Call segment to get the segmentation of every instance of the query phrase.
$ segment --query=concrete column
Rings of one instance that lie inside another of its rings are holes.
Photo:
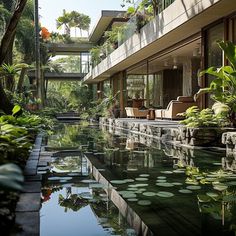
[[[125,106],[124,103],[125,105],[124,100],[125,100],[124,97],[124,92],[125,88],[124,90],[125,82],[124,84],[125,78],[125,77],[123,72],[120,72],[119,74],[120,90],[120,102],[119,100],[120,108],[120,117],[124,117],[125,115],[125,108],[124,108]]]
[[[192,94],[192,65],[190,57],[189,59],[185,60],[183,64],[183,96],[191,96]]]
[[[200,68],[200,59],[195,57],[190,59],[188,59],[184,61],[183,66],[183,95],[186,96],[192,96],[197,92],[199,88],[198,83],[198,76],[197,76],[199,68]]]

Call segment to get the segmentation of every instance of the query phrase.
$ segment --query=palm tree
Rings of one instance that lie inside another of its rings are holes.
[[[57,29],[62,28],[60,27],[64,26],[65,34],[70,35],[70,24],[72,20],[71,18],[71,14],[66,12],[65,8],[64,10],[63,8],[63,15],[58,17],[56,20],[57,25]]]
[[[91,19],[88,15],[82,14],[81,14],[80,18],[81,20],[80,25],[80,29],[83,30],[87,31],[89,35],[89,29],[91,21]]]
[[[77,11],[73,11],[69,14],[71,15],[71,20],[70,25],[71,27],[75,27],[75,29],[78,28],[80,29],[80,33],[82,37],[82,32],[83,30],[88,31],[89,29],[89,25],[90,27],[91,20],[89,16],[82,13],[76,12]]]

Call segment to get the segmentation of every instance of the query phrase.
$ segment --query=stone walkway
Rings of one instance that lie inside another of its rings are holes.
[[[24,172],[25,181],[24,183],[23,190],[20,195],[20,198],[17,204],[16,209],[16,217],[15,222],[22,230],[11,235],[18,236],[36,236],[40,235],[40,219],[41,197],[41,189],[42,175],[48,168],[48,164],[51,160],[52,153],[42,151],[42,143],[43,135],[39,134],[36,138],[35,143],[31,152],[28,160],[25,167]]]

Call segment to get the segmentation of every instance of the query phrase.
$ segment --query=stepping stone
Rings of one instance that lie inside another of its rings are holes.
[[[31,168],[26,166],[24,170],[24,175],[36,175],[37,171],[36,170],[36,166],[35,168]]]
[[[30,155],[28,159],[28,161],[38,160],[39,158],[39,156],[37,155]]]
[[[25,182],[23,186],[23,191],[21,192],[26,193],[41,193],[41,182]]]
[[[40,171],[46,171],[50,169],[47,165],[46,167],[38,167],[37,170]]]
[[[32,182],[42,181],[42,175],[40,174],[36,174],[38,175],[31,175],[25,176],[25,181],[34,181]]]
[[[16,236],[24,236],[28,235],[33,236],[37,236],[40,234],[39,229],[40,231],[39,224],[40,219],[39,212],[16,212],[16,216],[15,221],[16,224],[21,226],[22,227],[22,231],[13,234]]]
[[[22,193],[21,195],[20,193],[20,198],[17,204],[16,208],[16,212],[20,212],[35,211],[39,211],[41,206],[41,193]]]
[[[26,168],[36,168],[38,164],[38,160],[28,160],[26,164]]]
[[[39,161],[38,163],[38,167],[44,167],[48,166],[48,162],[44,161]]]
[[[44,175],[42,174],[47,174],[47,171],[37,171],[37,174]]]

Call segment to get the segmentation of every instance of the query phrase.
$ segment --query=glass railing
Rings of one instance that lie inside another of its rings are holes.
[[[149,16],[151,15],[145,16],[145,12],[142,12],[138,15],[140,16],[134,15],[134,16],[130,18],[130,20],[126,23],[121,28],[119,32],[118,41],[118,46],[120,46],[122,44],[133,35],[140,30],[141,26],[142,27],[150,21],[150,20],[154,18]],[[160,0],[158,4],[158,13],[160,13],[175,1],[176,0]],[[143,1],[139,0],[134,5],[136,10],[137,9],[138,5]],[[144,19],[142,21],[140,24],[140,17]]]
[[[161,12],[174,2],[176,0],[160,0],[158,6],[159,4],[158,9],[159,14]]]

